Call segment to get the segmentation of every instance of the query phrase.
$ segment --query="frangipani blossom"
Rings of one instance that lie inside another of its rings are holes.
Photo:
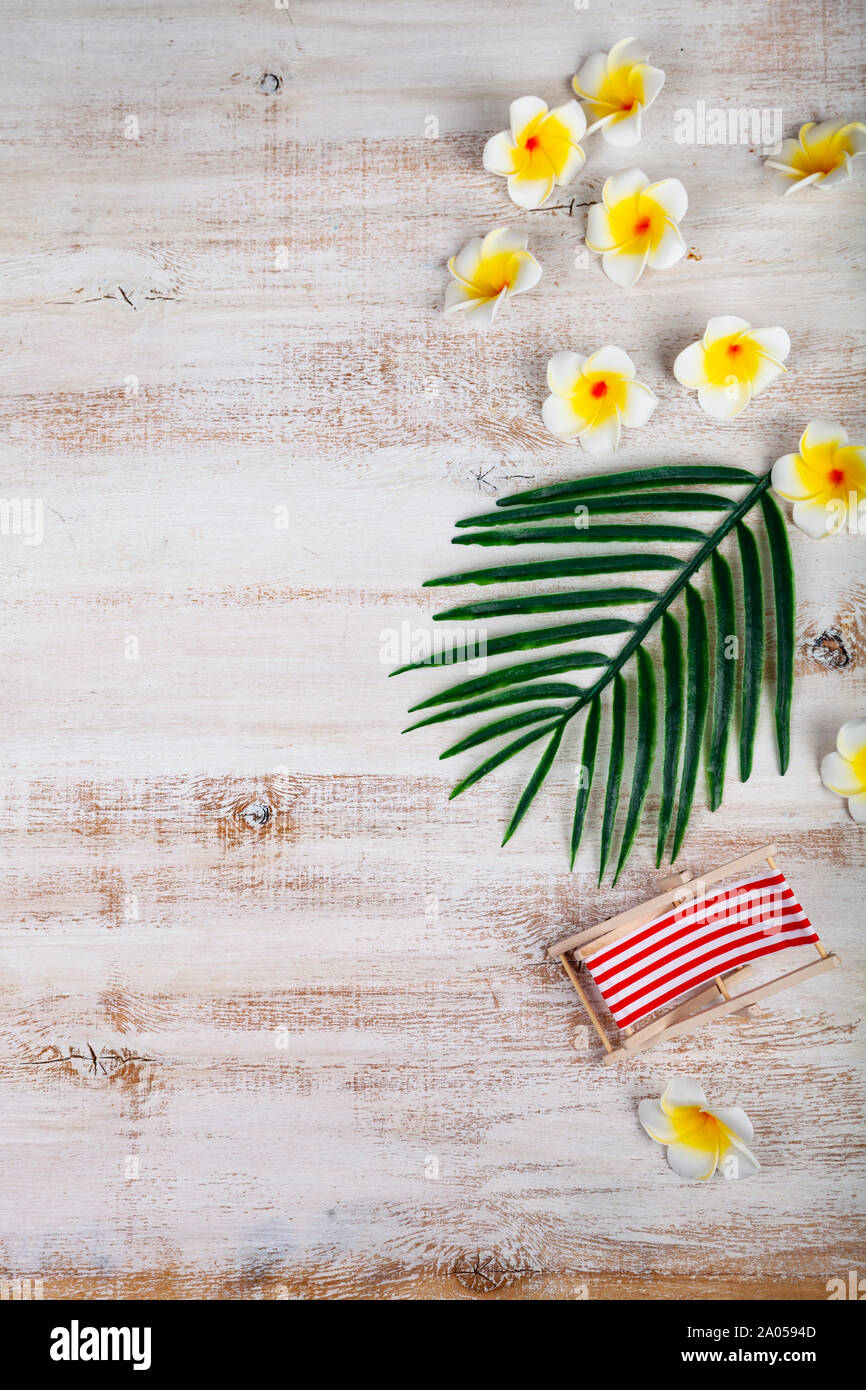
[[[850,444],[847,432],[840,425],[819,418],[808,425],[800,441],[799,452],[786,455],[777,460],[772,469],[772,485],[779,494],[794,503],[792,517],[795,524],[812,538],[819,539],[841,530],[847,519],[851,529],[856,531],[866,503],[866,446]]]
[[[839,795],[847,797],[849,810],[855,821],[866,824],[866,718],[859,718],[846,722],[840,729],[837,738],[837,751],[826,755],[822,760],[821,777],[825,786]]]
[[[585,164],[585,153],[578,142],[585,132],[586,120],[578,102],[571,101],[549,112],[546,102],[530,95],[514,101],[510,107],[510,129],[493,136],[486,143],[483,154],[483,163],[486,170],[507,178],[509,195],[516,205],[529,209],[538,208],[546,201],[555,186],[570,183]]]
[[[851,160],[866,149],[866,124],[857,121],[847,122],[838,119],[804,124],[800,129],[798,139],[790,138],[782,141],[778,151],[774,152],[765,162],[766,166],[778,172],[790,181],[789,186],[784,190],[785,196],[796,190],[815,184],[824,189],[831,188],[851,178]]]
[[[779,375],[786,370],[783,364],[790,351],[790,339],[782,327],[753,329],[745,319],[728,315],[714,318],[708,322],[702,340],[689,346],[679,353],[673,368],[676,379],[689,389],[697,389],[700,406],[716,420],[729,420],[736,416]]]
[[[663,71],[648,64],[648,51],[637,39],[627,38],[616,43],[608,53],[596,53],[584,63],[572,81],[574,91],[583,102],[583,110],[589,123],[588,134],[600,127],[606,141],[618,147],[634,146],[641,138],[642,111],[652,104],[664,85],[665,75]]]
[[[606,180],[602,192],[602,202],[589,208],[585,243],[591,251],[602,255],[602,268],[614,283],[627,288],[636,284],[648,262],[653,269],[667,269],[676,264],[685,254],[686,247],[677,225],[689,207],[686,191],[678,179],[669,178],[652,184],[641,170],[634,168],[613,175]]]
[[[657,403],[657,397],[649,388],[636,380],[634,363],[625,352],[615,346],[605,346],[587,358],[571,351],[559,351],[548,364],[547,379],[551,395],[545,400],[542,411],[544,422],[552,433],[563,439],[578,438],[586,451],[595,456],[614,454],[619,446],[622,425],[629,427],[641,426],[648,421]]]
[[[445,313],[461,311],[476,327],[487,327],[491,325],[500,306],[506,298],[533,288],[541,277],[542,268],[527,248],[528,238],[526,234],[512,231],[508,228],[496,228],[483,238],[475,237],[455,256],[448,261],[448,268],[454,280],[446,290]]]
[[[677,1078],[669,1083],[659,1101],[649,1099],[639,1102],[639,1119],[652,1140],[667,1146],[667,1162],[679,1176],[690,1179],[709,1180],[718,1167],[726,1178],[747,1177],[759,1171],[760,1165],[747,1147],[753,1137],[753,1126],[741,1108],[709,1106],[701,1086],[693,1079]]]

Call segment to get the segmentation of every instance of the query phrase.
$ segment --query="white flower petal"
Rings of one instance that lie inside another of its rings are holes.
[[[801,469],[802,460],[800,454],[790,453],[779,458],[773,466],[771,480],[774,490],[787,499],[794,501],[809,499],[813,493],[808,483],[804,480]]]
[[[605,346],[586,358],[583,365],[583,372],[586,377],[598,373],[610,373],[622,376],[631,381],[635,375],[634,365],[630,357],[620,348],[613,346]]]
[[[614,119],[616,111],[610,108],[607,113],[599,117],[587,125],[586,135],[590,135],[605,127],[604,126]],[[593,104],[598,108],[602,108],[605,105],[599,101]],[[587,103],[587,107],[591,107],[593,103]],[[587,118],[589,118],[590,112],[588,109],[587,114]]]
[[[613,282],[625,288],[631,288],[637,283],[646,264],[648,253],[648,246],[643,251],[633,252],[623,249],[616,249],[605,252],[602,257],[602,266],[605,273]]]
[[[483,153],[483,166],[488,172],[492,172],[501,176],[508,176],[518,169],[517,152],[509,131],[504,131],[489,138],[485,145]]]
[[[866,823],[866,792],[848,799],[848,804],[849,810],[854,820],[859,823]]]
[[[640,1121],[646,1131],[653,1140],[666,1145],[678,1141],[678,1131],[672,1120],[664,1111],[658,1101],[651,1099],[640,1100],[638,1111]]]
[[[606,180],[602,190],[602,199],[605,206],[609,209],[613,209],[623,200],[630,197],[635,197],[649,185],[649,179],[639,168],[631,168],[611,175]]]
[[[761,329],[751,330],[748,336],[759,348],[763,353],[781,363],[786,360],[790,352],[790,338],[786,331],[781,326]]]
[[[542,277],[542,266],[529,251],[518,252],[518,267],[516,275],[507,293],[514,294],[522,293],[534,287]]]
[[[839,164],[834,168],[825,173],[820,181],[820,186],[824,189],[831,188],[850,179],[852,175],[851,160],[848,154],[844,153]]]
[[[611,229],[610,215],[603,203],[593,205],[589,208],[585,238],[586,244],[589,249],[598,253],[614,249],[617,244]]]
[[[642,125],[642,106],[637,102],[632,109],[622,114],[615,113],[611,119],[605,121],[601,128],[604,140],[611,145],[620,148],[631,148],[640,142]]]
[[[530,133],[532,128],[548,111],[547,104],[542,100],[534,96],[527,96],[518,99],[511,103],[509,115],[510,128],[515,145],[523,144]]]
[[[675,1110],[685,1107],[696,1107],[702,1109],[706,1108],[707,1102],[704,1091],[696,1079],[687,1077],[675,1077],[666,1087],[661,1098],[661,1105],[667,1114],[673,1114]]]
[[[698,388],[698,399],[701,406],[712,418],[719,420],[730,420],[739,414],[748,404],[751,398],[751,391],[748,382],[741,382],[732,376],[724,385],[707,384]]]
[[[485,258],[507,252],[519,252],[525,250],[528,242],[528,234],[505,226],[491,230],[485,237],[482,244],[482,253]]]
[[[547,382],[550,392],[567,400],[573,395],[582,372],[584,358],[571,350],[561,350],[549,361],[547,371]]]
[[[788,196],[792,193],[798,191],[823,180],[824,175],[819,172],[799,178],[791,183],[785,190],[784,196]]]
[[[469,303],[478,303],[481,299],[477,291],[460,280],[452,280],[446,288],[445,299],[445,313],[466,309]]]
[[[577,95],[586,98],[593,98],[600,90],[608,75],[607,54],[603,53],[596,53],[587,59],[582,65],[572,80],[572,85]]]
[[[847,797],[862,794],[865,789],[853,763],[837,751],[826,755],[821,763],[821,777],[823,784],[836,794]]]
[[[472,287],[481,264],[484,243],[481,237],[473,237],[459,253],[451,258],[448,264],[449,271],[457,278]]]
[[[705,351],[702,342],[696,342],[683,349],[678,355],[673,366],[673,372],[678,382],[690,389],[696,389],[707,384],[709,380],[705,366]]]
[[[670,1167],[681,1177],[692,1180],[707,1180],[713,1176],[718,1162],[718,1148],[706,1149],[695,1148],[684,1143],[674,1143],[667,1148],[667,1159]]]
[[[542,206],[553,190],[555,182],[552,167],[550,174],[547,178],[535,179],[526,178],[519,174],[508,176],[508,189],[509,195],[515,204],[525,209],[534,209]]]
[[[792,520],[796,526],[813,539],[823,539],[831,533],[831,527],[832,515],[826,504],[822,501],[803,500],[795,502],[792,511]]]
[[[750,381],[752,397],[760,394],[775,380],[786,371],[782,363],[761,353]]]
[[[625,402],[622,413],[622,421],[625,426],[631,428],[643,426],[648,422],[658,403],[658,399],[648,386],[636,381],[630,381],[626,388]]]
[[[832,139],[845,125],[845,121],[837,118],[830,118],[818,124],[811,123],[806,127],[801,128],[801,140],[806,149],[812,148],[826,140]]]
[[[721,1146],[718,1158],[718,1168],[723,1177],[733,1180],[742,1179],[753,1175],[760,1171],[760,1164],[742,1140],[732,1136],[727,1143]]]
[[[845,758],[853,760],[863,755],[866,750],[866,718],[860,717],[848,721],[840,728],[837,738],[837,750]]]
[[[649,52],[641,41],[633,37],[629,37],[616,42],[610,50],[607,59],[608,71],[612,73],[623,67],[630,67],[648,60]]]
[[[574,180],[583,168],[586,158],[584,150],[577,146],[573,146],[569,151],[562,169],[555,177],[555,183],[559,186],[565,186]]]
[[[844,134],[850,144],[852,157],[856,157],[866,149],[866,124],[857,121],[848,123],[839,134]]]
[[[644,190],[643,196],[652,199],[664,212],[666,216],[674,222],[679,222],[685,216],[688,206],[688,196],[685,188],[679,180],[674,178],[668,178],[648,185]]]
[[[794,160],[801,150],[799,140],[791,138],[783,139],[778,148],[774,150],[769,158],[765,160],[765,165],[785,173],[797,172]]]
[[[741,1140],[746,1143],[750,1143],[754,1137],[754,1130],[752,1124],[744,1110],[738,1107],[716,1107],[706,1104],[703,1109],[722,1123]]]
[[[557,395],[550,395],[545,400],[542,407],[543,421],[550,432],[561,438],[575,438],[585,426],[587,422],[574,408],[570,400],[566,400]]]
[[[572,140],[578,142],[586,132],[586,118],[583,110],[577,101],[571,100],[549,111],[549,117],[557,120],[567,129]]]
[[[645,63],[636,64],[631,74],[632,83],[637,79],[642,93],[639,98],[644,109],[650,106],[664,86],[665,74],[663,70]]]
[[[706,348],[711,347],[718,340],[749,330],[751,326],[746,320],[732,315],[724,315],[712,318],[708,322],[703,337],[703,343]]]
[[[601,411],[594,422],[583,429],[580,435],[580,441],[583,448],[594,457],[608,456],[614,454],[619,446],[621,435],[619,411],[615,409],[601,419]]]
[[[671,268],[681,260],[686,252],[686,245],[678,228],[674,223],[666,219],[661,237],[657,245],[649,251],[648,262],[651,268],[662,270]]]
[[[504,288],[497,297],[468,303],[464,313],[465,320],[470,323],[476,328],[488,328],[492,325],[498,311],[506,296],[507,292]]]
[[[801,454],[817,448],[829,447],[834,448],[848,443],[848,432],[838,424],[823,418],[819,418],[812,421],[808,424],[800,441],[800,450]]]

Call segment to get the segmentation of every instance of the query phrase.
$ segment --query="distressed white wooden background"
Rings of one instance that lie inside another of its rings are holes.
[[[620,463],[702,460],[766,469],[815,415],[830,415],[863,437],[863,183],[779,201],[755,148],[676,145],[677,108],[782,108],[785,135],[808,119],[861,116],[862,14],[853,0],[621,3],[365,0],[180,0],[176,3],[3,0],[0,412],[3,497],[44,499],[44,542],[0,537],[3,675],[0,1275],[43,1280],[45,1297],[509,1296],[524,1297],[823,1296],[827,1279],[861,1268],[863,895],[866,840],[816,771],[841,721],[864,711],[863,539],[793,540],[799,591],[793,761],[781,782],[765,710],[754,778],[710,817],[700,796],[682,863],[697,870],[776,838],[788,873],[845,969],[768,1002],[756,1023],[725,1022],[614,1071],[603,1068],[566,980],[543,952],[565,925],[592,923],[653,893],[652,833],[643,835],[617,890],[594,888],[597,827],[567,875],[573,747],[507,851],[497,846],[524,769],[514,765],[450,806],[436,729],[400,739],[405,709],[436,677],[386,681],[379,634],[404,622],[425,628],[433,603],[421,580],[453,566],[450,524],[524,478],[552,481],[592,465],[541,427],[545,364],[554,349],[619,343],[662,399],[650,426],[627,436]],[[592,138],[586,172],[556,210],[522,214],[481,166],[481,148],[519,94],[562,102],[581,59],[630,32],[645,38],[668,77],[634,157]],[[605,175],[631,163],[687,185],[689,259],[626,294],[573,259]],[[746,1106],[764,1172],[745,1184],[681,1185],[637,1124],[635,1103],[677,1073],[697,1073],[714,1100]],[[714,425],[671,377],[672,358],[718,312],[789,329],[791,370],[734,425]],[[448,258],[469,236],[503,223],[527,226],[545,277],[484,337],[440,317]],[[839,632],[843,648],[828,665],[825,632]]]

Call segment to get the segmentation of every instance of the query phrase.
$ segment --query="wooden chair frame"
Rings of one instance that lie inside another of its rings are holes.
[[[819,959],[734,996],[730,993],[726,981],[747,976],[751,968],[748,964],[736,967],[675,1006],[662,1016],[651,1017],[644,1023],[619,1029],[613,1020],[619,1043],[612,1042],[580,979],[580,970],[588,957],[641,924],[652,920],[670,907],[678,907],[691,898],[702,896],[709,886],[765,862],[773,872],[778,871],[775,844],[768,844],[695,879],[685,872],[665,881],[665,890],[645,903],[559,941],[549,948],[548,955],[560,960],[605,1050],[604,1063],[611,1066],[670,1039],[689,1033],[723,1015],[753,1016],[756,1002],[841,964],[839,956],[826,950],[819,940],[815,945]]]

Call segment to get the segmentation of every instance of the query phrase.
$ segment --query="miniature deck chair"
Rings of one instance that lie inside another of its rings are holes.
[[[560,959],[604,1047],[607,1066],[729,1014],[752,1015],[755,1002],[840,964],[838,955],[827,952],[775,860],[776,845],[767,845],[695,879],[684,873],[669,881],[666,890],[646,903],[550,946],[548,955]],[[757,958],[803,944],[814,944],[820,959],[733,996],[724,977],[742,979]],[[619,1046],[611,1042],[579,975],[586,971],[618,1029]],[[707,888],[724,880],[734,881],[712,895]]]

